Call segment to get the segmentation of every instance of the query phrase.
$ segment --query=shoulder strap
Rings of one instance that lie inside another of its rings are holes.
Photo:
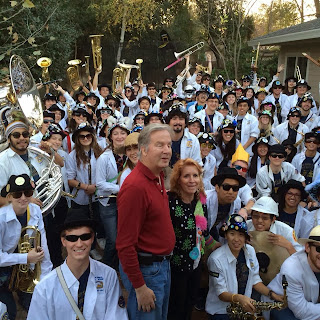
[[[84,316],[83,315],[78,307],[69,290],[67,286],[66,282],[64,278],[61,270],[61,266],[60,266],[56,268],[56,272],[58,276],[60,283],[62,287],[69,302],[77,316],[79,320],[85,320]]]

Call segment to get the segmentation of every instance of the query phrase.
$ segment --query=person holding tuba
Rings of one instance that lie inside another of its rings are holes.
[[[16,304],[12,292],[9,290],[17,291],[21,305],[28,310],[35,282],[38,281],[51,271],[52,265],[47,245],[46,235],[41,211],[38,205],[31,203],[31,201],[35,187],[34,183],[27,174],[11,175],[1,190],[1,197],[6,199],[8,204],[0,208],[0,300],[7,305],[9,315],[10,319],[15,319],[16,313]],[[28,226],[32,226],[34,230],[28,229],[24,235],[23,228]],[[39,238],[40,242],[33,241],[32,237]],[[21,268],[29,270],[25,273],[20,271]]]

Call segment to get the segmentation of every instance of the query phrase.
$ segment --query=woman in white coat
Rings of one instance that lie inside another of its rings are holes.
[[[254,141],[258,138],[259,134],[258,121],[254,116],[248,113],[249,107],[249,101],[246,97],[242,97],[238,100],[237,105],[238,109],[238,113],[235,119],[237,121],[236,136],[240,141],[244,149],[248,152],[251,157],[252,155],[252,148]]]
[[[99,211],[101,220],[105,231],[106,243],[104,251],[103,262],[108,265],[116,269],[118,268],[117,258],[115,244],[117,232],[117,210],[116,197],[119,190],[118,178],[122,171],[126,161],[126,157],[121,150],[124,146],[125,140],[129,133],[129,131],[125,125],[117,123],[109,129],[108,136],[110,143],[108,147],[99,158],[97,162],[96,175],[97,196],[99,200]]]

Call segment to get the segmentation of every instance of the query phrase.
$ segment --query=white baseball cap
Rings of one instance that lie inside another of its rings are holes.
[[[258,199],[252,207],[251,210],[252,210],[263,213],[270,214],[277,216],[279,216],[278,209],[278,204],[270,197],[266,196],[262,196],[262,197]]]

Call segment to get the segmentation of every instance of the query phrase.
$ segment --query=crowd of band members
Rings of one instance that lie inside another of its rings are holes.
[[[274,300],[284,300],[275,279],[268,288],[260,279],[258,262],[252,247],[246,243],[250,240],[249,231],[270,231],[269,243],[285,248],[289,257],[299,251],[308,253],[305,263],[310,264],[315,277],[308,280],[314,288],[319,288],[320,265],[317,261],[317,239],[297,243],[297,238],[308,238],[310,233],[316,233],[320,215],[318,207],[320,156],[320,112],[318,104],[309,92],[311,88],[305,80],[288,77],[282,85],[278,78],[284,67],[280,66],[270,82],[264,77],[257,78],[257,74],[241,76],[240,84],[227,87],[222,75],[212,76],[196,69],[193,75],[188,73],[186,80],[175,86],[175,79],[167,77],[159,88],[154,82],[133,81],[113,92],[110,86],[102,83],[98,71],[79,92],[70,93],[55,83],[43,99],[43,123],[38,132],[30,136],[25,124],[7,126],[6,131],[9,148],[0,154],[0,188],[5,189],[13,175],[27,174],[33,181],[37,181],[43,165],[36,155],[25,148],[30,145],[50,153],[54,150],[55,162],[61,166],[64,191],[75,194],[73,198],[61,198],[51,213],[44,218],[46,233],[43,249],[50,257],[53,267],[61,265],[63,261],[60,238],[64,247],[69,248],[59,230],[68,216],[68,212],[79,212],[98,223],[92,228],[89,222],[82,222],[81,227],[90,227],[94,235],[87,254],[120,272],[120,277],[128,293],[127,310],[129,319],[191,319],[193,307],[207,311],[210,319],[227,319],[226,306],[231,302],[239,302],[246,311],[254,312],[254,301],[251,297],[252,290]],[[305,313],[295,309],[288,293],[289,309],[285,309],[287,319],[304,319]],[[304,310],[311,313],[309,319],[319,319],[313,316],[319,305],[307,294]],[[13,206],[15,200],[1,193],[2,210]],[[208,282],[200,287],[200,277],[205,273],[207,261],[209,272]],[[42,204],[37,198],[29,197],[28,202],[32,208]],[[112,311],[125,319],[119,297],[119,307]],[[5,250],[13,254],[14,248],[5,249],[3,245],[1,255],[6,256]],[[299,302],[304,299],[296,293],[291,296]],[[9,305],[11,316],[15,314],[14,308]],[[37,308],[32,305],[32,318]],[[308,260],[311,254],[316,262]],[[282,315],[273,314],[274,320]],[[1,260],[1,267],[8,266]],[[311,302],[314,306],[308,311]]]

